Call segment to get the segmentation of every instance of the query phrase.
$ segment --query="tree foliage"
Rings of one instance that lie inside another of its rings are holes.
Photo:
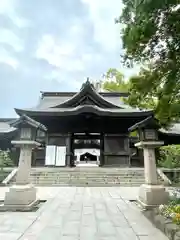
[[[126,80],[125,82],[124,76],[121,72],[114,68],[110,68],[104,75],[105,80],[102,85],[103,89],[114,92],[128,92],[129,90],[129,84]]]
[[[6,151],[0,150],[0,168],[2,172],[3,170],[3,168],[6,167],[10,167],[14,166],[13,162],[10,157],[9,151]]]
[[[142,104],[142,107],[146,107],[145,102],[150,102],[150,105],[155,108],[155,114],[163,126],[172,121],[180,117],[180,46],[180,0],[160,0],[156,1],[152,0],[123,0],[124,8],[120,18],[116,21],[121,24],[121,31],[124,51],[123,60],[124,64],[131,67],[134,63],[148,66],[148,68],[142,70],[139,76],[130,79],[130,88],[131,96],[129,100],[131,105],[138,106]]]
[[[167,146],[164,146],[160,148],[160,157],[158,161],[158,165],[161,167],[168,168],[180,168],[180,145],[171,145]]]
[[[105,76],[105,80],[102,87],[106,90],[110,91],[111,92],[127,92],[129,93],[129,97],[123,98],[122,96],[121,101],[122,99],[125,103],[135,107],[146,109],[155,109],[156,103],[157,101],[151,97],[151,95],[145,97],[144,99],[141,95],[141,87],[144,92],[145,85],[143,89],[141,85],[139,90],[138,88],[136,92],[134,88],[134,83],[139,82],[140,78],[142,75],[135,76],[127,80],[124,79],[124,75],[118,70],[113,68],[110,68],[104,76]]]

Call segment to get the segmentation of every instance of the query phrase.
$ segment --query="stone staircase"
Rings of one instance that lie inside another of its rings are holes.
[[[90,167],[86,167],[64,168],[51,168],[45,167],[43,168],[32,168],[30,179],[32,183],[38,186],[88,186],[97,187],[104,186],[102,187],[109,186],[140,186],[144,181],[144,168],[112,168]],[[11,185],[15,181],[15,177],[11,181]]]

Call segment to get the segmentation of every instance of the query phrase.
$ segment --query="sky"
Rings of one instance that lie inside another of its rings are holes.
[[[40,91],[78,91],[88,76],[92,80],[101,79],[102,75],[110,68],[117,68],[124,73],[126,78],[138,71],[136,69],[126,70],[120,63],[120,54],[122,54],[122,42],[120,36],[120,25],[115,24],[114,19],[120,15],[123,7],[121,0],[115,0],[111,1],[107,0],[0,0],[0,79],[1,83],[0,102],[0,117],[16,117],[14,108],[27,108],[34,107],[37,103],[40,96]]]

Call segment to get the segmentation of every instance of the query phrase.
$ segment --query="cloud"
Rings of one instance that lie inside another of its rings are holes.
[[[0,44],[5,43],[8,45],[12,46],[13,47],[15,51],[22,51],[23,49],[23,43],[13,32],[8,29],[5,29],[1,28],[0,35]]]
[[[95,40],[99,42],[103,47],[106,51],[113,51],[119,49],[121,44],[120,43],[120,39],[119,26],[115,24],[115,18],[117,18],[118,17],[123,6],[121,1],[117,0],[113,0],[115,1],[111,2],[108,0],[98,0],[100,1],[92,0],[83,0],[84,3],[88,5],[90,14],[90,18],[93,23],[94,27],[94,36]]]
[[[122,50],[122,46],[119,33],[119,26],[114,24],[115,17],[118,17],[122,7],[121,1],[117,0],[112,1],[106,0],[102,1],[88,0],[32,0],[28,1],[22,0],[0,0],[0,69],[1,83],[0,106],[1,113],[0,117],[7,117],[14,116],[14,107],[23,108],[35,106],[39,97],[40,91],[78,91],[83,81],[88,77],[92,79],[100,79],[102,75],[108,68],[113,67],[121,68],[120,63],[120,54]]]
[[[19,64],[18,60],[15,58],[14,58],[11,56],[10,55],[3,47],[1,50],[0,48],[0,63],[3,63],[12,67],[15,69],[17,69],[17,68]]]
[[[75,56],[76,48],[75,44],[73,44],[69,42],[61,42],[55,39],[53,36],[49,35],[44,35],[40,41],[39,42],[38,49],[37,47],[36,57],[40,59],[44,59],[50,62],[48,63],[57,67],[63,71],[63,69],[67,71],[82,71],[84,70],[84,66],[82,61]]]

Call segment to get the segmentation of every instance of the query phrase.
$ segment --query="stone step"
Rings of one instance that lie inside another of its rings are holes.
[[[87,175],[89,174],[85,175],[50,175],[46,174],[48,175],[31,175],[30,177],[34,178],[38,178],[42,177],[44,178],[48,177],[63,178],[105,178],[103,177],[112,178],[144,178],[144,176],[142,175],[137,176],[127,175],[113,175],[115,176],[109,175]]]
[[[80,182],[78,181],[85,182],[85,181],[88,182],[86,181],[91,182],[102,182],[106,181],[106,182],[110,181],[115,182],[123,182],[121,181],[126,182],[144,182],[144,179],[59,179],[53,178],[55,179],[51,179],[45,178],[47,179],[31,179],[29,180],[38,182],[43,181],[49,182],[53,181],[66,182],[71,182],[69,181],[76,182]]]
[[[36,185],[43,185],[50,186],[55,184],[56,185],[61,185],[76,186],[80,185],[84,186],[88,185],[99,186],[108,184],[109,185],[133,185],[140,186],[143,182],[144,184],[144,178],[137,179],[133,178],[119,178],[115,179],[109,178],[90,178],[92,179],[84,178],[80,178],[76,179],[72,178],[68,178],[64,179],[60,178],[48,178],[50,177],[42,178],[32,178],[31,176],[31,182]]]
[[[59,174],[64,175],[68,174],[79,175],[84,175],[88,174],[93,175],[107,175],[105,174],[112,175],[134,175],[132,176],[136,175],[134,176],[139,175],[144,175],[144,172],[139,173],[123,172],[112,172],[114,173],[110,172],[109,173],[107,172],[99,172],[101,173],[95,172],[31,172],[32,175],[36,175],[40,174],[44,175],[48,174],[59,175]]]
[[[92,186],[96,187],[101,186],[140,186],[144,181],[144,169],[140,169],[124,168],[125,169],[117,168],[92,168],[94,167],[88,168],[82,168],[75,167],[77,168],[36,168],[31,170],[30,181],[34,184],[38,186]],[[15,181],[15,177],[11,182],[11,185]]]
[[[59,173],[64,174],[68,173],[81,174],[87,173],[94,174],[92,173],[99,174],[103,173],[106,174],[122,174],[120,173],[124,174],[126,173],[133,174],[142,174],[145,172],[143,171],[138,172],[134,171],[108,171],[110,172],[106,171],[92,171],[94,170],[90,171],[64,171],[66,170],[62,171],[61,170],[57,171],[39,171],[35,170],[37,171],[31,171],[31,173],[54,173],[52,174]]]
[[[60,171],[56,172],[48,171],[50,172],[46,171],[39,172],[35,171],[31,171],[32,174],[48,174],[46,173],[51,174],[76,174],[74,175],[81,174],[113,174],[111,175],[118,174],[122,174],[122,175],[126,174],[135,175],[140,175],[145,173],[143,172],[137,172],[139,173],[133,172],[125,171],[117,172],[119,171],[113,172],[92,172],[94,171],[90,172],[77,172],[71,171],[73,172],[65,171],[67,172],[63,171],[62,172]]]
[[[88,179],[30,179],[30,182],[43,182],[41,181],[48,182],[56,181],[59,182],[71,182],[69,181],[74,182],[141,182],[139,183],[144,182],[144,179],[125,179],[127,180],[123,179],[125,180],[121,179],[99,179],[101,180],[95,179],[90,180]]]
[[[53,175],[41,175],[35,176],[31,175],[30,178],[48,178],[46,177],[51,178],[72,178],[76,179],[80,178],[84,179],[88,178],[89,179],[97,178],[95,179],[99,178],[98,179],[106,178],[110,178],[114,179],[119,178],[133,178],[140,179],[145,177],[143,176],[117,176],[119,175],[113,176],[105,175],[101,176],[97,175],[98,176],[94,175],[95,176],[85,175],[81,176],[80,174],[80,176],[68,175],[64,176],[58,175],[59,176]]]
[[[80,183],[53,183],[49,184],[45,183],[39,183],[35,185],[38,186],[52,186],[50,187],[57,186],[73,186],[77,187],[82,186],[82,187],[86,186],[99,187],[103,186],[101,187],[116,186],[138,186],[141,184],[137,183],[125,183],[127,182],[116,183],[112,182],[114,183],[82,183],[84,184]]]
[[[33,178],[39,179],[43,179],[47,178],[52,179],[56,178],[57,179],[101,179],[105,178],[110,179],[144,179],[144,177],[142,176],[137,177],[125,176],[124,177],[118,176],[114,177],[110,176],[105,176],[101,177],[97,176],[98,177],[94,176],[76,176],[78,177],[74,176],[57,176],[59,177],[55,176],[37,176],[39,177],[30,176],[31,179],[35,179]]]

